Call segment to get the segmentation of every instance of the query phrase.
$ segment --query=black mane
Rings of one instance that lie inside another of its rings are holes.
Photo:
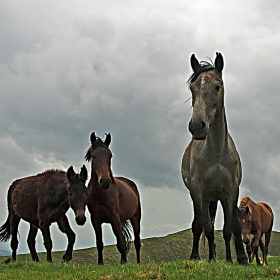
[[[98,147],[100,146],[108,148],[104,142],[101,140],[103,139],[97,138],[93,145],[91,145],[91,146],[87,151],[84,158],[85,158],[85,160],[89,162],[90,161],[92,156],[91,154],[92,150],[93,150]]]

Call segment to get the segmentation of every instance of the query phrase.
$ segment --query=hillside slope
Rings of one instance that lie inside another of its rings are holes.
[[[142,244],[141,253],[141,263],[172,261],[182,259],[189,259],[192,247],[192,233],[191,229],[189,229],[161,237],[149,238],[140,240]],[[97,248],[89,248],[87,249],[74,250],[73,254],[73,258],[72,262],[83,263],[97,263]],[[103,251],[104,260],[104,264],[117,264],[120,260],[120,256],[115,245],[105,246]],[[273,231],[269,248],[269,256],[280,256],[280,232],[274,232]],[[221,260],[225,259],[225,248],[221,230],[215,231],[215,239],[217,255],[217,259]],[[135,263],[136,259],[134,246],[133,243],[128,255],[128,263]],[[207,259],[208,252],[207,245],[204,249],[203,242],[201,242],[200,249],[200,255],[202,259]],[[62,259],[63,252],[53,252],[53,260],[59,263]],[[19,255],[17,260],[31,260],[30,254]],[[40,253],[39,256],[42,262],[46,260],[46,253]],[[234,261],[236,260],[236,256],[232,241],[232,256]],[[0,257],[2,262],[6,257]],[[260,255],[262,257],[261,252]]]

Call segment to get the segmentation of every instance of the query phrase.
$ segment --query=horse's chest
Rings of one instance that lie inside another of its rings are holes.
[[[203,176],[203,195],[204,199],[211,200],[211,198],[220,199],[225,199],[228,195],[233,182],[231,172],[225,167],[221,165],[217,164],[218,165],[214,165],[207,169]]]

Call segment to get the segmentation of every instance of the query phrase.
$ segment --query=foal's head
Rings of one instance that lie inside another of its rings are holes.
[[[192,134],[194,139],[199,140],[203,140],[207,137],[208,130],[214,121],[221,113],[223,109],[224,105],[224,88],[222,78],[222,72],[224,64],[222,55],[220,53],[216,53],[216,58],[213,66],[210,63],[204,62],[199,63],[194,54],[191,57],[191,66],[194,72],[188,80],[190,87],[192,95],[192,100],[193,112],[191,120],[189,123],[189,129]]]
[[[70,198],[70,203],[71,207],[74,211],[76,216],[76,221],[78,225],[82,225],[86,222],[85,211],[86,200],[88,193],[88,191],[85,185],[87,178],[87,170],[85,166],[84,165],[82,166],[80,174],[76,174],[72,166],[69,167],[67,171],[67,176],[69,183],[68,193]]]
[[[250,234],[251,228],[252,218],[249,207],[245,205],[241,205],[239,208],[239,218],[242,229],[242,239],[243,243],[248,244],[250,243]]]
[[[111,162],[112,154],[109,148],[109,146],[111,142],[111,137],[110,133],[108,134],[107,135],[105,141],[103,142],[100,138],[96,137],[94,132],[93,132],[90,137],[91,144],[92,144],[90,148],[87,152],[85,157],[88,162],[91,158],[92,164],[92,172],[95,172],[99,184],[101,189],[108,189],[113,181],[113,177],[111,169]]]

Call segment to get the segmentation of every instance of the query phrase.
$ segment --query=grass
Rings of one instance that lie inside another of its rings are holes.
[[[141,251],[141,264],[137,266],[134,247],[132,247],[128,256],[128,264],[122,265],[119,264],[120,256],[115,246],[105,246],[104,251],[104,266],[97,266],[97,252],[96,248],[83,249],[74,251],[72,261],[68,263],[61,263],[63,252],[53,252],[53,263],[51,264],[46,262],[46,253],[39,253],[40,263],[33,263],[29,254],[23,255],[18,255],[17,261],[6,265],[0,263],[0,279],[71,279],[75,280],[86,279],[246,279],[280,279],[280,233],[273,232],[269,249],[269,265],[260,267],[256,265],[242,266],[238,265],[235,260],[236,258],[233,248],[232,253],[234,264],[229,264],[224,261],[225,255],[225,248],[221,230],[215,232],[217,251],[217,261],[209,263],[207,260],[207,249],[202,246],[200,249],[201,261],[189,261],[189,257],[192,245],[192,235],[191,230],[186,230],[163,237],[143,239]],[[0,257],[0,261],[4,261],[8,257]]]
[[[236,263],[229,264],[224,261],[208,262],[204,260],[200,261],[179,260],[172,262],[167,262],[143,264],[108,265],[100,266],[91,264],[77,263],[55,263],[51,264],[45,262],[37,263],[26,261],[20,261],[6,265],[0,265],[0,279],[4,280],[19,279],[57,279],[64,280],[109,279],[280,279],[280,257],[269,257],[269,266],[260,267],[255,265],[241,266]]]

